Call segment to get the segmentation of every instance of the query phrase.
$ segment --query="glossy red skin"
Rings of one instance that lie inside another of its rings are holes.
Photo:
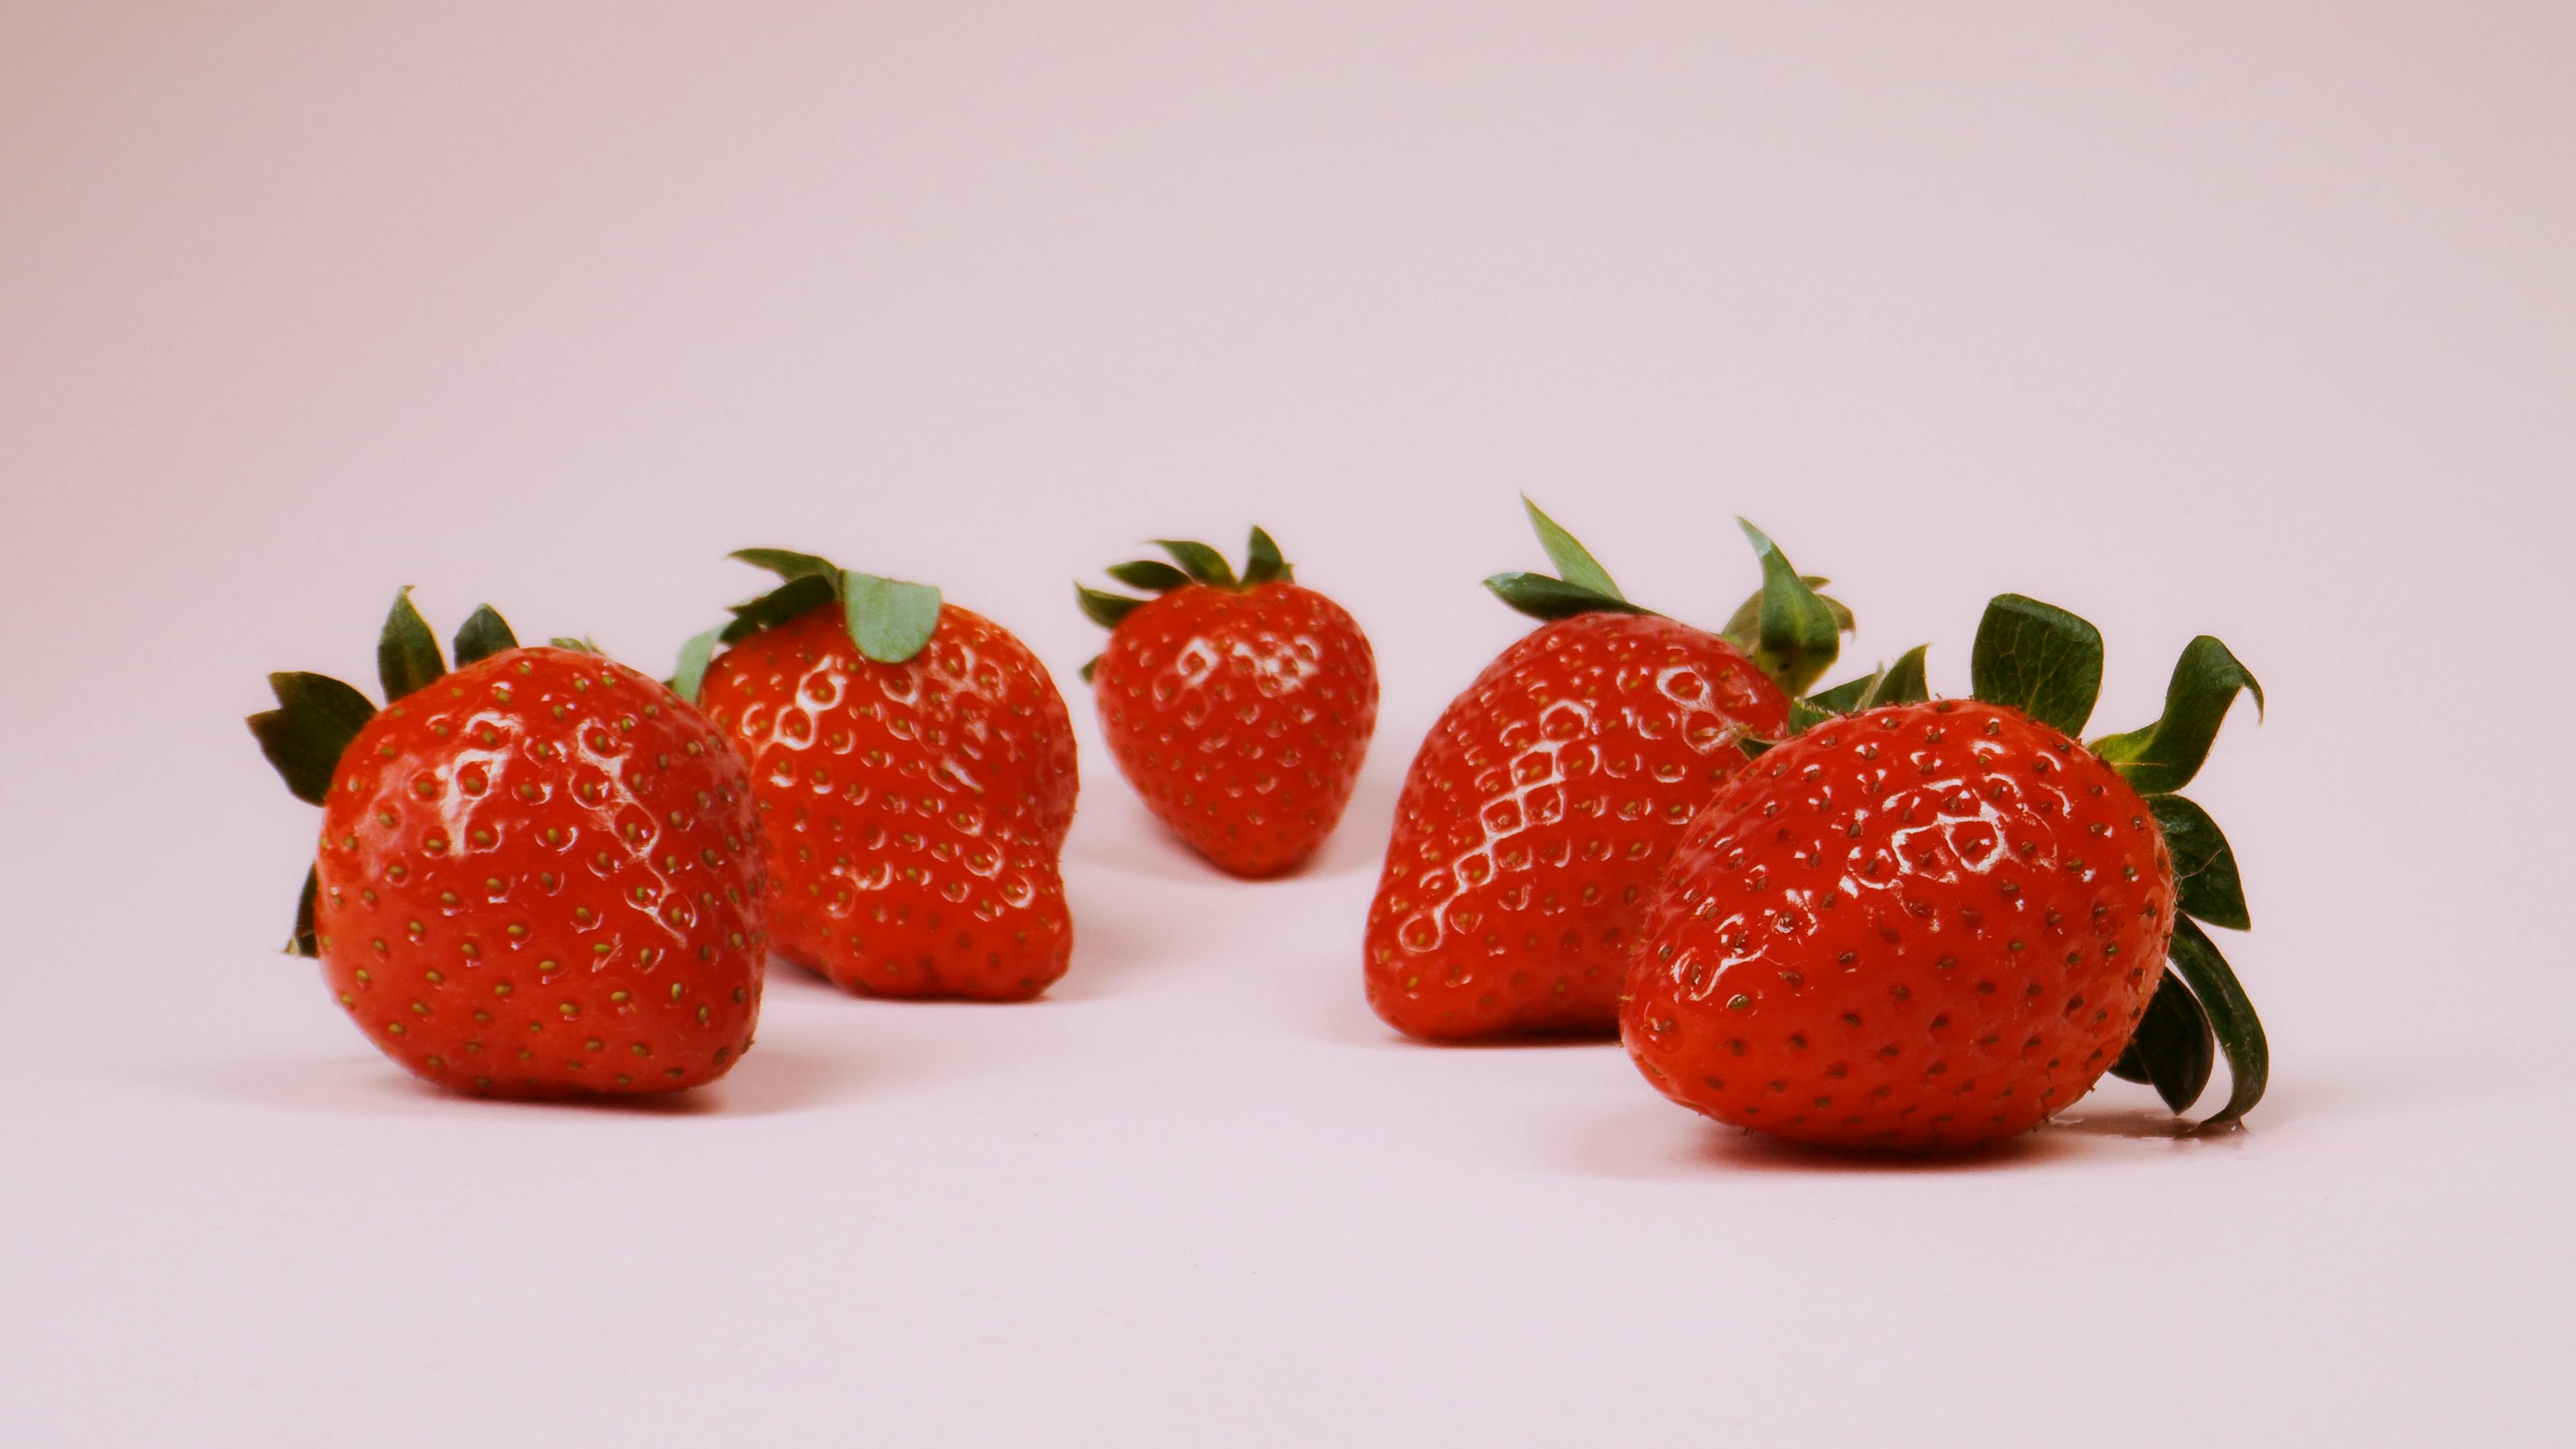
[[[657,682],[610,660],[558,648],[510,649],[445,676],[377,713],[343,753],[324,809],[316,924],[324,975],[339,1001],[379,1050],[424,1078],[461,1091],[520,1098],[678,1091],[720,1078],[751,1045],[766,960],[762,859],[748,775],[708,719]]]
[[[1237,876],[1260,878],[1292,870],[1321,846],[1350,801],[1374,727],[1379,694],[1373,652],[1355,620],[1328,597],[1291,583],[1269,583],[1241,591],[1193,584],[1148,601],[1118,624],[1095,668],[1093,683],[1105,738],[1122,771],[1154,814],[1212,863]]]
[[[1552,623],[1529,634],[1494,661],[1440,716],[1415,758],[1399,800],[1387,861],[1366,928],[1366,991],[1372,1007],[1394,1028],[1421,1039],[1452,1042],[1518,1035],[1615,1032],[1621,983],[1655,883],[1693,816],[1750,762],[1739,741],[1786,730],[1787,698],[1733,646],[1717,636],[1656,616],[1595,612]]]
[[[749,637],[716,658],[704,681],[700,702],[748,762],[769,848],[772,933],[780,954],[849,990],[893,997],[1013,1001],[1036,997],[1067,969],[1073,934],[1056,861],[1075,806],[1075,749],[1066,705],[1043,665],[1015,636],[973,612],[943,604],[933,638],[910,661],[887,665],[859,654],[836,602]]]
[[[2085,1094],[2122,1052],[2160,978],[2176,897],[2167,848],[2144,802],[2110,766],[2067,736],[2005,707],[1948,701],[1885,708],[1821,725],[1765,754],[1693,826],[1664,879],[1621,1013],[1624,1042],[1647,1077],[1674,1100],[1723,1121],[1796,1141],[1854,1148],[1962,1148],[2025,1130]]]

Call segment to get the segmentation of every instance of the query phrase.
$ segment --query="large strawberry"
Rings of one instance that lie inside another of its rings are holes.
[[[1730,623],[1732,638],[1694,628],[1632,604],[1583,546],[1531,504],[1528,514],[1562,578],[1507,573],[1485,581],[1509,605],[1548,622],[1495,659],[1437,720],[1410,767],[1364,941],[1368,1000],[1389,1025],[1419,1038],[1454,1041],[1532,1033],[1612,1033],[1622,980],[1655,881],[1693,816],[1750,762],[1743,742],[1785,731],[1791,697],[1830,665],[1849,619],[1799,577],[1769,540],[1745,524],[1761,562],[1765,587]]]
[[[1990,605],[1973,651],[1974,700],[1923,702],[1919,673],[1897,689],[1884,678],[1836,701],[1860,712],[1827,715],[1761,756],[1695,822],[1662,883],[1621,1014],[1624,1040],[1645,1075],[1670,1097],[1718,1119],[1805,1143],[1910,1149],[1968,1146],[2027,1129],[2082,1096],[2108,1070],[2152,1082],[2177,1113],[2198,1098],[2212,1070],[2212,1030],[2231,1061],[2232,1096],[2213,1122],[2238,1120],[2262,1094],[2269,1059],[2259,1024],[2226,962],[2191,918],[2241,929],[2249,924],[2231,850],[2206,812],[2175,793],[2197,771],[2237,691],[2261,688],[2221,642],[2203,635],[2183,652],[2158,724],[2080,744],[2100,683],[2102,644],[2092,626],[2064,611],[2008,594]]]
[[[1113,631],[1104,652],[1083,671],[1095,690],[1104,735],[1125,775],[1156,816],[1216,866],[1241,877],[1267,877],[1292,869],[1314,852],[1339,820],[1353,792],[1374,725],[1379,694],[1372,650],[1354,619],[1331,599],[1299,585],[1270,535],[1255,526],[1240,579],[1217,551],[1200,542],[1161,541],[1179,565],[1144,559],[1111,567],[1112,578],[1159,595],[1148,601],[1076,586],[1085,615]]]
[[[780,574],[781,586],[733,610],[733,622],[690,641],[673,686],[702,704],[748,762],[769,848],[773,935],[779,953],[850,990],[899,997],[1018,1001],[1038,995],[1066,969],[1073,937],[1057,862],[1077,793],[1075,749],[1066,707],[1046,669],[1019,639],[988,619],[943,601],[937,588],[848,571],[817,557],[775,550],[745,550],[733,556]]]
[[[289,951],[319,958],[337,999],[380,1050],[420,1076],[458,1090],[515,1098],[676,1091],[721,1077],[751,1044],[766,959],[763,864],[749,782],[742,765],[702,714],[660,684],[573,641],[522,649],[497,613],[481,607],[456,636],[454,673],[404,590],[378,644],[385,709],[341,681],[305,672],[270,676],[279,709],[250,717],[252,731],[295,795],[323,807],[322,842]]]

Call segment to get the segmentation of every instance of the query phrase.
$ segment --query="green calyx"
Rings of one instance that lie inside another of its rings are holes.
[[[2070,736],[2080,736],[2094,711],[2102,677],[2104,653],[2101,635],[2093,625],[2068,611],[2012,593],[1992,599],[1978,629],[1971,662],[1973,697],[1983,702],[2011,707]],[[2239,690],[2252,695],[2260,715],[2265,700],[2259,682],[2221,641],[2203,634],[2187,644],[2170,678],[2163,717],[2148,726],[2094,739],[2089,746],[2144,795],[2177,792],[2197,774]]]
[[[341,756],[377,710],[361,691],[332,677],[309,672],[279,672],[268,677],[278,707],[249,716],[246,722],[264,755],[297,798],[317,806],[325,803]],[[380,680],[388,705],[424,688],[448,672],[435,636],[412,603],[408,585],[398,592],[379,637],[377,655]],[[500,615],[487,604],[478,607],[454,637],[453,652],[459,668],[518,646],[514,633]],[[308,870],[287,952],[292,955],[317,956],[314,920],[319,874]]]
[[[779,575],[781,584],[764,594],[730,607],[731,621],[690,638],[681,648],[669,686],[683,698],[695,704],[718,645],[732,644],[833,602],[841,604],[849,637],[866,659],[897,665],[917,656],[936,631],[943,601],[938,587],[848,570],[818,556],[785,550],[756,548],[734,551],[731,557]]]
[[[428,685],[447,671],[435,636],[411,602],[409,585],[399,590],[380,635],[377,653],[380,680],[386,700],[390,703]]]
[[[375,707],[360,691],[332,677],[307,672],[283,672],[270,674],[268,682],[279,707],[249,716],[247,722],[263,753],[297,798],[318,806],[325,801],[341,755],[375,712]]]
[[[1763,573],[1762,586],[1734,611],[1721,633],[1793,698],[1802,694],[1838,657],[1841,635],[1854,627],[1850,610],[1815,591],[1829,581],[1799,574],[1767,535],[1740,517],[1737,524],[1753,547]],[[1536,535],[1558,573],[1552,575],[1510,571],[1484,579],[1485,586],[1510,607],[1533,618],[1554,621],[1594,612],[1655,613],[1629,600],[1608,571],[1579,540],[1524,495],[1523,504]]]
[[[2097,738],[2090,745],[2144,794],[2170,793],[2188,784],[2205,760],[2224,719],[2240,690],[2252,695],[2260,718],[2265,702],[2260,683],[2219,639],[2203,634],[2191,640],[2178,660],[2168,686],[2164,713],[2156,722],[2139,729]]]
[[[1892,663],[1804,697],[1790,697],[1787,728],[1775,739],[1746,738],[1738,742],[1747,753],[1757,757],[1782,742],[1827,721],[1882,706],[1923,702],[1930,698],[1924,662],[1929,646],[1917,645]]]
[[[1244,568],[1239,576],[1221,552],[1206,543],[1187,540],[1152,540],[1172,558],[1170,562],[1148,558],[1112,565],[1103,571],[1120,584],[1158,596],[1195,585],[1242,592],[1275,582],[1294,582],[1293,566],[1284,559],[1274,539],[1258,524],[1250,529]],[[1087,619],[1112,631],[1128,616],[1150,600],[1092,588],[1076,581],[1077,604]],[[1096,657],[1081,668],[1080,675],[1089,684],[1098,661]]]
[[[518,640],[504,619],[488,603],[479,606],[458,631],[453,642],[455,664],[460,668],[496,654],[518,647]]]
[[[2177,1114],[2198,1100],[2210,1075],[2213,1043],[2230,1065],[2230,1098],[2201,1128],[2233,1125],[2261,1099],[2268,1077],[2268,1046],[2261,1024],[2236,975],[2201,924],[2245,931],[2251,924],[2234,852],[2216,822],[2200,806],[2176,793],[2196,775],[2239,691],[2252,695],[2259,715],[2264,703],[2260,683],[2223,643],[2204,634],[2187,645],[2171,676],[2162,717],[2139,729],[2098,737],[2088,746],[2145,798],[2172,859],[2178,911],[2164,975],[2114,1075],[2151,1085]],[[2008,593],[1992,600],[1979,627],[1970,665],[1975,699],[2015,709],[2068,735],[2081,735],[2095,708],[2103,671],[2103,640],[2095,626],[2066,610]]]
[[[1486,578],[1483,585],[1514,610],[1539,620],[1554,621],[1594,612],[1654,613],[1628,600],[1608,572],[1579,540],[1557,523],[1524,494],[1522,501],[1533,528],[1559,576],[1520,572],[1501,573]]]
[[[1827,715],[1844,715],[1879,706],[1926,701],[1929,697],[1924,661],[1929,646],[1917,646],[1893,663],[1806,696],[1804,704]]]
[[[1760,593],[1737,610],[1740,623],[1732,619],[1726,635],[1792,698],[1803,695],[1839,656],[1840,634],[1853,625],[1850,615],[1814,591],[1827,580],[1802,577],[1768,536],[1741,517],[1737,523],[1753,547],[1764,574]]]
[[[2214,1039],[2208,1015],[2184,982],[2168,966],[2129,1043],[2110,1071],[2123,1079],[2153,1086],[2167,1106],[2177,1114],[2187,1111],[2204,1092],[2215,1062]]]

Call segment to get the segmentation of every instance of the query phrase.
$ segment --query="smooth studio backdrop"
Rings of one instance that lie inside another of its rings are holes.
[[[2564,1427],[2570,1254],[2568,485],[2576,469],[2576,21],[2554,5],[39,5],[0,5],[0,600],[9,634],[0,800],[0,1416],[12,1444],[1433,1443],[2543,1443]],[[2273,1030],[2274,1091],[2241,1135],[2174,1139],[2143,1089],[2106,1089],[2057,1126],[1975,1160],[1906,1166],[1772,1150],[1663,1103],[1612,1045],[1435,1051],[1398,1040],[1362,1004],[1357,941],[1403,767],[1437,709],[1522,628],[1475,581],[1542,561],[1515,501],[1527,489],[1652,605],[1714,624],[1757,578],[1732,516],[1752,516],[1859,612],[1858,664],[1930,639],[1935,686],[1957,693],[1982,600],[2011,588],[2089,615],[2111,641],[2101,728],[2145,722],[2185,639],[2220,633],[2266,682],[2269,722],[2241,706],[2198,787],[2242,856],[2257,929],[2226,944]],[[308,965],[276,956],[314,831],[242,730],[271,668],[367,676],[374,628],[402,583],[446,627],[489,598],[529,635],[584,634],[651,670],[760,578],[721,555],[748,543],[800,547],[943,587],[1031,640],[1076,705],[1085,783],[1066,868],[1079,937],[1070,975],[1042,1004],[991,1009],[852,1001],[778,968],[755,1053],[723,1084],[669,1110],[537,1109],[462,1102],[412,1085],[349,1030]],[[1238,542],[1254,520],[1371,631],[1386,687],[1379,737],[1349,820],[1309,871],[1263,886],[1219,879],[1159,832],[1108,762],[1074,671],[1098,646],[1070,587],[1158,535]]]

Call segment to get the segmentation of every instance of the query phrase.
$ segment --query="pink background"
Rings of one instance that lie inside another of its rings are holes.
[[[0,596],[13,627],[0,869],[12,924],[0,1001],[0,1416],[15,1443],[353,1443],[1216,1442],[2544,1442],[2564,1426],[2570,1152],[2568,483],[2576,470],[2576,22],[2554,5],[1830,6],[130,5],[0,7]],[[1361,1003],[1357,939],[1398,780],[1429,718],[1520,626],[1474,580],[1541,561],[1513,501],[1526,488],[1584,536],[1642,600],[1712,623],[1755,579],[1729,516],[1752,515],[1861,612],[1860,662],[1932,639],[1935,684],[1958,692],[1981,600],[2012,587],[2085,612],[2112,641],[2101,727],[2143,723],[2185,638],[2221,633],[2270,687],[2269,723],[2240,710],[2200,786],[2244,858],[2258,930],[2229,947],[2273,1028],[2276,1086],[2246,1134],[2176,1142],[2131,1087],[1986,1160],[1905,1169],[1769,1151],[1662,1103],[1611,1046],[1441,1052],[1402,1044]],[[281,937],[312,830],[240,728],[274,667],[368,675],[373,626],[402,582],[446,628],[488,596],[528,634],[585,633],[652,669],[757,580],[721,553],[757,542],[931,581],[1029,637],[1073,693],[1088,778],[1066,868],[1080,938],[1070,978],[1040,1006],[982,1009],[846,1001],[782,969],[745,1067],[677,1111],[537,1110],[458,1102],[413,1086],[364,1047]],[[1155,830],[1100,750],[1074,669],[1097,645],[1068,585],[1159,534],[1238,542],[1255,518],[1371,629],[1386,683],[1381,734],[1350,820],[1310,872],[1257,888],[1216,879]]]

